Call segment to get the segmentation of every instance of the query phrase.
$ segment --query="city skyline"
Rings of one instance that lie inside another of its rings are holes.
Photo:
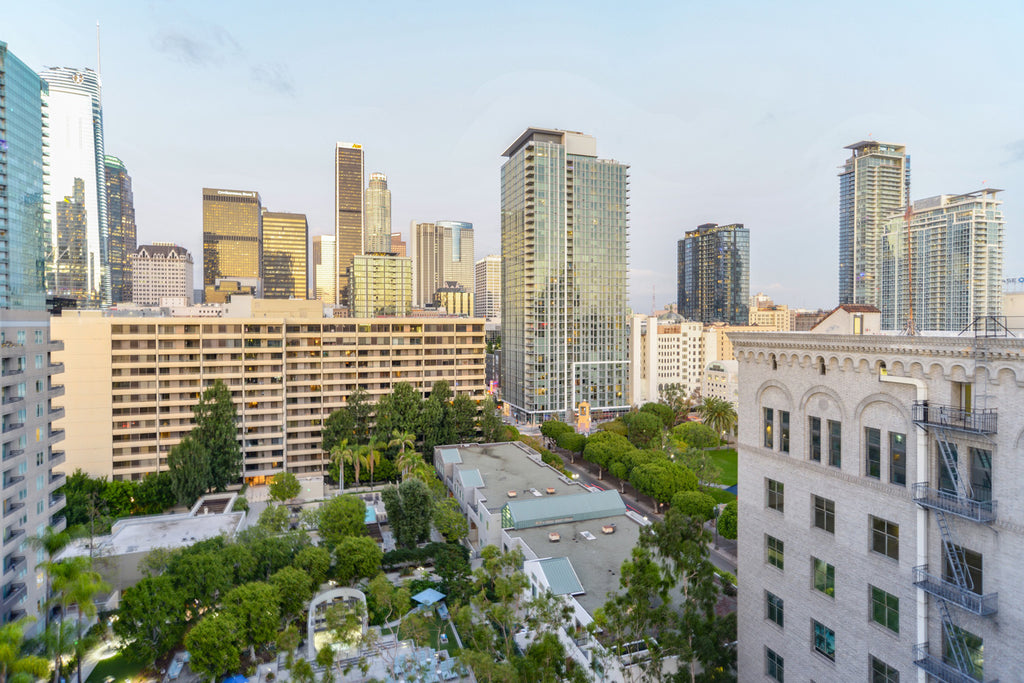
[[[983,187],[1003,187],[1007,222],[1005,276],[1024,275],[1024,239],[1013,229],[1024,184],[1024,140],[1012,112],[1020,109],[1019,76],[1012,71],[1013,30],[1024,17],[1019,5],[996,5],[1001,21],[988,23],[939,6],[920,13],[910,6],[887,10],[889,20],[903,24],[901,54],[845,56],[831,46],[854,39],[872,25],[873,8],[851,18],[832,8],[742,6],[741,21],[719,8],[662,7],[643,11],[607,8],[588,14],[567,41],[589,58],[564,63],[565,46],[537,44],[536,55],[514,57],[491,41],[494,23],[488,9],[435,13],[410,5],[400,10],[407,22],[385,35],[379,7],[345,8],[369,28],[350,49],[386,52],[370,73],[345,73],[352,87],[325,93],[313,66],[338,56],[325,35],[341,18],[336,8],[318,5],[300,8],[289,22],[306,27],[301,37],[275,33],[281,22],[266,12],[244,17],[231,3],[199,11],[199,5],[82,8],[64,2],[30,7],[11,7],[3,39],[36,71],[52,65],[95,67],[94,22],[102,23],[105,144],[132,169],[141,242],[170,239],[200,254],[201,204],[195,199],[201,187],[253,187],[276,209],[308,214],[311,235],[333,232],[330,148],[337,140],[358,140],[365,146],[367,167],[387,170],[393,195],[393,224],[403,226],[418,216],[458,215],[477,226],[477,253],[498,251],[499,200],[494,184],[500,163],[491,152],[516,131],[538,124],[587,131],[602,140],[602,156],[630,160],[632,194],[631,305],[640,312],[673,300],[675,265],[669,248],[692,226],[722,217],[751,228],[751,291],[765,291],[784,304],[812,307],[835,305],[839,210],[836,170],[846,158],[842,147],[863,139],[899,141],[914,155],[913,199]],[[1006,94],[996,106],[978,98],[937,109],[927,105],[936,87],[984,69]],[[411,61],[404,37],[412,27],[467,39],[438,42],[431,55]],[[954,20],[962,32],[963,49],[947,54],[927,38]],[[860,96],[877,78],[883,65],[894,96]],[[409,105],[429,93],[455,104],[436,112]],[[153,106],[169,81],[180,87],[175,108]],[[596,46],[615,35],[626,41],[620,57],[604,53]],[[503,31],[528,26],[528,11],[503,20]],[[708,48],[727,39],[737,50],[710,60]],[[555,8],[553,20],[578,15],[568,6]],[[373,81],[381,84],[354,101],[345,93],[360,92]],[[536,86],[529,98],[513,97],[515,89]],[[793,253],[815,254],[795,269]],[[161,126],[175,135],[153,136]]]

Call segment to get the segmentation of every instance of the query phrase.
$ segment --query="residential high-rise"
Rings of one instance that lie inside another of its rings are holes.
[[[882,222],[908,205],[910,194],[910,158],[904,146],[872,141],[862,141],[846,147],[852,153],[840,171],[839,238],[839,304],[853,303],[879,306],[878,293],[878,249],[880,230]]]
[[[185,248],[169,243],[158,242],[150,245],[141,245],[130,259],[132,280],[131,302],[139,305],[150,306],[159,305],[162,298],[182,298],[189,304],[193,303],[194,291],[193,287],[194,273],[194,265],[192,256]]]
[[[210,300],[210,293],[214,290],[217,280],[241,278],[252,280],[262,278],[262,216],[260,196],[258,192],[203,188],[203,236],[204,240],[203,267],[203,284],[207,292],[206,299]]]
[[[371,254],[375,253],[382,254],[391,252],[391,193],[387,185],[387,178],[384,173],[370,173],[369,185],[365,195],[365,231],[363,241],[363,253]]]
[[[66,197],[74,195],[76,178],[82,180],[86,243],[85,250],[72,254],[63,251],[57,246],[60,239],[56,220],[52,227],[51,267],[54,271],[85,272],[84,289],[56,291],[58,295],[76,299],[80,304],[93,305],[110,302],[109,259],[107,254],[108,236],[101,86],[99,75],[90,69],[55,67],[39,73],[49,86],[50,172],[50,194],[53,199],[52,216],[56,217],[61,202]],[[64,264],[70,258],[78,258],[82,263]]]
[[[678,242],[678,310],[685,318],[705,323],[725,322],[731,325],[748,325],[749,291],[749,231],[741,224],[719,225],[710,223],[698,226],[695,230],[687,231],[684,239]]]
[[[52,249],[52,241],[47,193],[49,162],[49,131],[46,96],[48,84],[8,50],[6,42],[0,41],[0,265],[0,309],[45,310],[46,260]]]
[[[665,388],[676,384],[685,398],[700,390],[705,365],[704,328],[701,322],[684,320],[678,313],[667,313],[657,317],[638,314],[632,316],[630,324],[630,401],[635,407],[650,402],[660,402],[665,396]]]
[[[438,221],[431,223],[418,223],[413,221],[410,226],[410,239],[414,270],[415,285],[414,304],[422,307],[433,301],[434,292],[445,286],[447,282],[454,282],[468,290],[474,288],[474,235],[472,223],[456,221]]]
[[[338,280],[336,273],[337,264],[335,246],[335,235],[315,235],[312,241],[312,252],[315,298],[328,305],[334,305],[336,301],[336,291]]]
[[[105,155],[105,176],[108,219],[108,247],[111,299],[113,303],[131,301],[132,295],[131,256],[135,253],[137,245],[137,232],[131,179],[123,162],[115,156]]]
[[[351,317],[398,316],[408,315],[412,306],[412,259],[378,254],[367,254],[354,256],[349,275],[349,309]]]
[[[337,142],[335,152],[335,233],[336,261],[335,272],[338,278],[335,288],[335,304],[344,305],[348,300],[348,270],[354,255],[363,254],[364,208],[364,154],[361,144]]]
[[[912,210],[902,215],[896,214],[880,224],[877,247],[878,295],[882,329],[901,330],[905,328],[912,313],[916,330],[962,331],[978,317],[1003,315],[1003,240],[1005,224],[997,189],[985,189],[962,195],[942,195],[913,202]],[[907,226],[909,217],[910,238],[908,243]]]
[[[496,255],[488,255],[475,263],[475,315],[489,320],[500,319],[501,315],[501,257]]]
[[[536,423],[556,416],[570,421],[581,403],[586,403],[595,416],[628,410],[628,196],[628,165],[597,158],[595,138],[581,133],[529,127],[503,154],[507,159],[501,169],[502,296],[502,397],[517,418]]]
[[[1012,378],[1024,376],[1020,340],[980,335],[918,336],[796,333],[733,334],[739,369],[739,504],[738,680],[897,681],[931,680],[953,682],[1019,680],[1024,663],[1019,634],[1024,626],[1024,605],[1016,597],[1024,572],[1024,498],[1019,483],[1024,471],[1019,454],[1024,422],[1024,389]]]
[[[402,234],[399,232],[393,232],[390,236],[390,252],[396,256],[405,257],[407,256],[406,244],[402,238]]]
[[[308,226],[306,214],[271,212],[264,208],[262,213],[263,289],[265,298],[288,298],[303,299],[307,298]]]

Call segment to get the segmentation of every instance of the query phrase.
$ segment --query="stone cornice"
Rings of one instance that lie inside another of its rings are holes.
[[[831,335],[796,332],[737,332],[727,333],[738,359],[743,352],[750,353],[779,351],[793,353],[823,354],[828,352],[863,355],[875,355],[887,357],[909,355],[916,357],[951,358],[975,360],[978,346],[984,350],[988,361],[1024,361],[1024,338],[976,338],[972,336],[949,337],[927,336],[912,337],[889,335]]]

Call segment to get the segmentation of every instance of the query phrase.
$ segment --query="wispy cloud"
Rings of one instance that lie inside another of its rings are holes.
[[[242,52],[240,45],[226,28],[216,25],[205,28],[197,28],[187,32],[176,29],[164,29],[154,39],[154,46],[156,50],[189,65],[203,67],[223,64],[227,59],[240,56]]]
[[[1005,146],[1011,157],[1003,163],[1010,164],[1024,161],[1024,139],[1020,139]]]
[[[295,85],[287,66],[278,62],[273,63],[266,63],[253,66],[250,71],[252,77],[256,82],[261,83],[277,93],[285,95],[291,95],[295,93]]]

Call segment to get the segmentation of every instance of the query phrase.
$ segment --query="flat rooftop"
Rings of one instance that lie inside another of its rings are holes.
[[[148,552],[158,548],[174,549],[189,546],[197,542],[223,535],[232,536],[245,516],[245,512],[231,512],[226,514],[165,515],[122,519],[115,523],[109,536],[95,537],[94,542],[94,553],[99,556],[115,556]],[[68,545],[58,559],[89,555],[88,539],[79,539]]]
[[[509,500],[527,500],[544,497],[582,493],[588,489],[577,483],[567,483],[558,472],[541,462],[539,454],[519,442],[465,445],[457,448],[463,463],[454,465],[457,470],[479,470],[484,486],[479,489],[489,511],[496,512]],[[517,495],[511,499],[508,495],[509,491],[515,491]],[[548,488],[554,489],[553,495],[546,492]],[[541,495],[534,495],[533,490]]]

